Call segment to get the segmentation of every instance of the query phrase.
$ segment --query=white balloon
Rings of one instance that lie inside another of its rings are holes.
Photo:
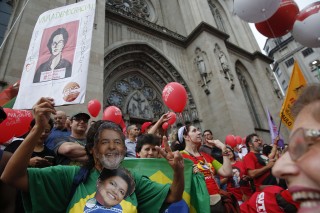
[[[239,17],[245,21],[253,23],[258,23],[264,21],[268,19],[276,12],[280,5],[281,1],[282,0],[234,0],[234,11]]]
[[[293,29],[292,33],[295,40],[304,46],[314,48],[320,47],[320,2],[316,2],[310,5],[309,5],[302,10],[297,17],[293,27]]]

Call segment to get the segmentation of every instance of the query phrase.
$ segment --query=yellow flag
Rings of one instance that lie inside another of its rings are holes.
[[[301,90],[307,83],[301,71],[297,62],[295,60],[293,70],[291,75],[289,84],[285,98],[285,99],[280,112],[280,116],[283,123],[290,129],[291,129],[294,121],[294,119],[291,112],[291,108],[293,104],[297,99],[301,91]]]

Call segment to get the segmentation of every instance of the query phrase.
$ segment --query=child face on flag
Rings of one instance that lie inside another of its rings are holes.
[[[320,117],[319,113],[320,109],[319,101],[306,106],[301,110],[297,116],[290,136],[289,145],[289,149],[275,164],[273,168],[273,174],[277,177],[286,179],[289,191],[291,192],[294,200],[301,202],[301,207],[299,212],[319,212],[320,204],[320,159]]]
[[[119,176],[114,176],[102,181],[98,180],[96,196],[97,201],[102,205],[103,205],[108,208],[110,208],[120,203],[124,198],[126,194],[128,189],[128,185],[126,181]]]

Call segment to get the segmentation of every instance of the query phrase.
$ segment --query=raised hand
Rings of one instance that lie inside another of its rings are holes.
[[[179,151],[172,152],[172,151],[168,143],[168,140],[166,136],[163,136],[163,140],[162,143],[164,146],[164,148],[162,149],[158,146],[156,146],[156,148],[159,152],[162,157],[166,159],[174,171],[180,171],[184,169],[184,161],[182,156]]]
[[[42,97],[33,107],[33,111],[36,123],[36,125],[42,126],[43,127],[47,124],[51,114],[56,114],[56,110],[54,108],[54,102],[52,98],[46,98]]]
[[[219,140],[207,140],[207,142],[213,145],[222,150],[225,150],[226,146],[226,145]]]

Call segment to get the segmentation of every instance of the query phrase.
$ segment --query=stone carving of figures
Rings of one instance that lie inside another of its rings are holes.
[[[215,46],[215,47],[214,51],[217,55],[220,62],[222,69],[223,74],[224,72],[224,76],[231,84],[231,89],[234,89],[233,78],[233,76],[230,71],[228,60],[224,52],[222,51],[221,50],[217,43]]]
[[[205,63],[204,58],[205,52],[201,51],[201,50],[198,46],[195,50],[196,58],[194,60],[194,64],[196,65],[197,69],[198,70],[205,85],[206,85],[207,81],[207,74],[208,74],[207,72]]]

